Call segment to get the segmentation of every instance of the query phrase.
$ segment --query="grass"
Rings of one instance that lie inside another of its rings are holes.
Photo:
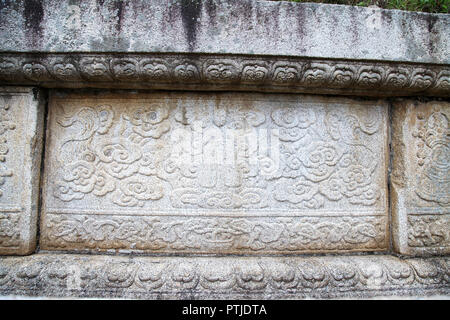
[[[366,6],[375,5],[381,8],[388,9],[396,9],[410,11],[414,11],[434,13],[450,13],[450,0],[283,0],[281,1],[304,2],[324,3],[339,4],[358,6]]]

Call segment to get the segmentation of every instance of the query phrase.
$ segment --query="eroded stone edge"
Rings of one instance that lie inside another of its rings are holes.
[[[431,246],[413,247],[408,244],[410,233],[409,213],[411,209],[408,204],[408,192],[413,192],[409,179],[412,179],[408,175],[411,171],[408,167],[408,160],[407,141],[414,136],[408,137],[415,130],[410,127],[410,117],[417,102],[410,99],[399,99],[394,102],[392,110],[392,126],[391,130],[392,148],[392,172],[390,182],[390,200],[392,216],[391,222],[393,250],[400,254],[412,256],[448,255],[450,252],[450,247],[445,245],[439,246]],[[445,219],[445,214],[439,217]],[[431,230],[424,230],[425,233]],[[425,104],[430,104],[434,102],[429,102]]]
[[[201,90],[231,90],[327,94],[342,94],[378,96],[425,95],[450,96],[450,67],[446,65],[420,64],[411,64],[392,62],[366,62],[356,61],[260,56],[175,54],[84,54],[80,53],[68,54],[20,54],[2,53],[0,57],[0,80],[7,84],[36,85],[52,88],[62,87],[75,88],[85,87],[137,89],[141,88]]]
[[[403,139],[403,121],[407,108],[405,102],[397,102],[392,109],[392,124],[391,128],[392,154],[392,171],[390,179],[390,196],[389,194],[392,215],[391,222],[393,249],[397,252],[401,252],[405,253],[407,250],[407,245],[406,243],[407,237],[403,226],[406,225],[406,216],[402,214],[404,197],[403,193],[406,186],[407,180],[405,177],[406,168],[405,167],[405,145]]]
[[[12,248],[4,247],[0,247],[0,255],[25,255],[30,254],[35,250],[37,243],[38,210],[40,177],[40,168],[43,144],[43,136],[45,97],[43,91],[37,88],[27,87],[14,87],[4,86],[0,88],[0,94],[15,94],[27,96],[26,105],[23,111],[26,123],[23,123],[24,141],[22,145],[23,159],[24,163],[18,164],[18,168],[25,163],[29,164],[28,170],[23,170],[23,179],[22,184],[28,186],[22,188],[20,197],[22,209],[21,213],[17,215],[17,223],[14,227],[20,238],[18,246]],[[13,144],[8,147],[16,147]]]
[[[26,257],[0,257],[0,295],[14,295],[56,297],[107,297],[168,299],[173,298],[208,298],[212,297],[225,298],[291,298],[314,297],[318,298],[349,297],[359,298],[392,295],[414,295],[423,296],[439,294],[448,296],[450,292],[450,261],[448,256],[443,257],[403,259],[387,255],[357,256],[263,257],[144,257],[93,255],[53,254],[42,253]]]

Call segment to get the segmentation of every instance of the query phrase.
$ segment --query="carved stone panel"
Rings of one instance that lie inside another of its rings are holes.
[[[394,105],[393,124],[393,153],[392,198],[394,238],[395,249],[401,254],[450,254],[450,130],[449,126],[450,112],[450,103],[436,101],[425,103],[414,101],[399,101]]]
[[[29,254],[36,248],[37,211],[39,196],[39,185],[40,163],[42,147],[43,119],[44,110],[40,93],[35,89],[23,87],[0,87],[0,254]]]
[[[161,257],[67,254],[41,254],[24,257],[0,257],[0,295],[17,295],[21,296],[114,298],[129,299],[255,299],[274,300],[272,299],[330,298],[359,299],[373,297],[391,297],[398,300],[402,296],[430,296],[436,300],[436,295],[441,295],[445,300],[450,294],[450,259],[446,257],[414,258],[404,259],[387,255],[358,255],[263,257],[217,257]]]
[[[284,253],[386,250],[387,244],[387,106],[383,101],[369,101],[282,94],[119,93],[85,94],[54,92],[50,99],[43,198],[41,245],[44,249],[67,250],[111,250],[172,253]]]

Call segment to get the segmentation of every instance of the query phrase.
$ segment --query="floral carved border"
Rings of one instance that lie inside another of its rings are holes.
[[[254,253],[269,252],[280,253],[284,252],[289,253],[310,251],[367,250],[383,250],[386,246],[386,217],[381,217],[298,217],[294,218],[278,217],[263,218],[189,217],[168,218],[159,216],[153,217],[94,216],[49,214],[45,222],[43,230],[42,246],[48,249],[89,249],[106,250],[112,248],[141,251],[160,252],[189,252]]]
[[[0,213],[0,249],[11,248],[15,248],[19,247],[20,243],[20,214]]]
[[[450,246],[450,214],[445,214],[443,215],[408,215],[408,245],[411,247],[446,247]]]
[[[450,67],[446,65],[409,64],[390,62],[374,62],[314,59],[308,58],[285,58],[249,56],[174,54],[28,54],[6,54],[0,54],[0,81],[9,84],[21,84],[40,85],[48,87],[91,87],[189,89],[216,90],[251,90],[281,92],[304,92],[382,96],[395,96],[416,94],[446,96],[450,95]]]
[[[64,255],[39,254],[27,257],[8,257],[0,258],[0,294],[42,295],[47,296],[114,297],[135,298],[160,298],[245,297],[315,297],[324,298],[344,296],[351,297],[364,297],[382,295],[420,295],[439,294],[448,295],[450,291],[450,267],[448,258],[440,257],[425,259],[401,259],[391,256],[354,256],[273,258],[215,257],[211,258],[193,257],[130,257],[79,255]]]

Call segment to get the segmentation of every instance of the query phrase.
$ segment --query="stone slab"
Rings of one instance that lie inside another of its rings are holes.
[[[0,80],[9,85],[24,85],[51,88],[94,88],[117,89],[144,89],[206,91],[233,91],[303,93],[356,96],[395,97],[424,95],[450,97],[450,65],[411,64],[387,61],[359,61],[344,59],[327,59],[311,57],[288,57],[252,55],[148,53],[69,53],[0,53]]]
[[[39,192],[40,163],[42,152],[44,111],[44,97],[36,88],[18,87],[0,87],[0,229],[0,254],[28,254],[34,251],[36,244],[36,238]]]
[[[143,257],[94,255],[54,254],[41,253],[26,257],[0,257],[0,295],[8,296],[13,295],[29,296],[82,298],[87,297],[139,299],[289,299],[312,298],[362,298],[395,296],[396,298],[437,296],[446,297],[450,296],[450,266],[448,257],[418,258],[402,259],[387,255],[352,256],[280,257]]]
[[[418,254],[422,255],[431,254],[450,254],[450,144],[449,135],[450,103],[441,101],[422,102],[410,100],[403,100],[395,103],[393,107],[393,136],[392,140],[393,166],[391,195],[393,219],[393,234],[394,246],[397,252],[411,255]]]
[[[150,1],[138,0],[129,1],[115,0],[98,1],[94,0],[42,0],[38,1],[22,0],[7,2],[0,7],[0,47],[2,52],[116,52],[120,53],[143,52],[208,53],[295,56],[340,59],[395,61],[446,64],[450,64],[450,16],[445,14],[433,14],[325,4],[321,4],[246,0],[237,1],[227,0]]]
[[[240,254],[363,251],[382,251],[387,249],[387,166],[388,152],[387,103],[381,100],[358,100],[298,95],[215,93],[110,93],[106,92],[84,93],[53,91],[50,98],[46,153],[41,234],[41,248],[52,250],[76,250],[178,253],[227,253]]]

